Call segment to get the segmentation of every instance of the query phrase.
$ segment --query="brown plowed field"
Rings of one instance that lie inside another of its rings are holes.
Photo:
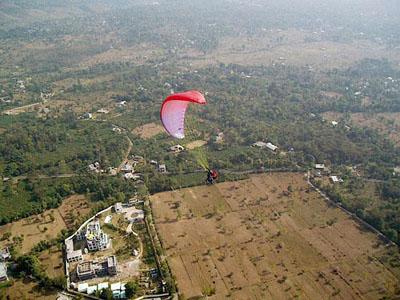
[[[156,194],[151,199],[157,229],[167,255],[168,262],[176,279],[180,294],[187,298],[199,296],[212,295],[209,299],[290,299],[296,298],[305,299],[378,299],[384,296],[392,296],[398,291],[400,282],[398,270],[390,269],[381,263],[382,254],[386,252],[386,247],[380,243],[376,235],[360,227],[358,223],[339,209],[329,206],[315,191],[310,190],[302,174],[274,173],[275,174],[251,176],[248,180],[222,183],[211,186],[203,186]]]

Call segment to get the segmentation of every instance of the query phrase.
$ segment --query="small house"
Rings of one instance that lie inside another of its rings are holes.
[[[11,253],[10,255],[9,249],[10,248],[6,247],[0,250],[0,261],[5,261],[11,258]]]
[[[323,164],[315,164],[315,169],[320,170],[324,170],[325,169],[325,165]]]
[[[275,152],[278,148],[277,146],[269,142],[266,144],[266,146],[267,148],[272,151]]]
[[[158,172],[162,173],[166,173],[167,172],[166,165],[164,164],[160,164],[158,168]]]
[[[126,173],[125,175],[124,173],[124,178],[128,180],[139,180],[140,178],[140,176],[136,174],[130,173]]]
[[[333,175],[331,176],[330,177],[331,182],[335,184],[336,183],[340,183],[344,181],[339,177],[335,175]]]
[[[102,108],[96,111],[98,112],[96,113],[107,114],[109,113],[109,110]]]
[[[123,203],[119,202],[114,205],[114,209],[116,213],[121,213],[123,209],[122,204]]]
[[[175,145],[169,148],[170,151],[177,153],[184,151],[184,147],[178,144],[179,145]]]
[[[338,124],[338,122],[333,120],[334,121],[331,121],[332,126],[336,127]]]
[[[93,117],[92,113],[86,112],[83,116],[84,119],[93,119]]]
[[[127,162],[122,166],[121,171],[128,173],[127,172],[131,173],[134,172],[133,165],[131,163]]]
[[[153,165],[158,165],[158,162],[155,160],[150,160],[150,164]]]
[[[258,141],[252,144],[253,147],[265,148],[267,147],[267,143],[260,141]]]

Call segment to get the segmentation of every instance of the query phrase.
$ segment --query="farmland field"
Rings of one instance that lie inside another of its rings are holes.
[[[18,247],[21,253],[27,253],[38,243],[43,240],[49,240],[57,237],[61,230],[73,226],[74,222],[77,222],[90,212],[90,205],[83,195],[74,195],[65,199],[62,204],[58,209],[50,209],[40,214],[31,216],[12,223],[0,226],[0,236],[2,236],[6,233],[12,234],[9,238],[0,242],[0,248],[10,244],[13,237],[22,237],[22,240]]]
[[[151,199],[156,224],[169,264],[176,279],[179,292],[186,298],[210,295],[214,299],[221,299],[229,296],[233,299],[280,299],[284,298],[321,299],[335,298],[340,299],[377,299],[385,297],[394,297],[399,290],[400,280],[399,270],[384,264],[383,256],[389,250],[374,234],[366,230],[350,217],[339,209],[330,206],[314,191],[309,188],[302,174],[278,173],[265,175],[252,176],[246,180],[185,189],[155,194]]]

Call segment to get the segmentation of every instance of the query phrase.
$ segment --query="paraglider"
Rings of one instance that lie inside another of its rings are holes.
[[[180,139],[185,138],[185,123],[186,111],[189,104],[196,104],[205,105],[207,102],[203,94],[195,90],[191,90],[185,92],[172,94],[165,98],[161,106],[160,115],[161,122],[168,134],[175,138]],[[208,166],[207,160],[203,154],[198,151],[195,156],[198,163],[203,169],[207,171],[207,182],[211,184],[217,179],[218,173],[214,170],[210,170]]]
[[[192,103],[204,105],[207,103],[204,97],[200,92],[193,90],[185,92],[173,94],[167,97],[164,101],[161,108],[160,113],[161,122],[168,133],[172,136],[179,139],[183,139],[185,136],[185,116],[188,105]]]

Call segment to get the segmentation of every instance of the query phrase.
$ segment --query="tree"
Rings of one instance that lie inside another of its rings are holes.
[[[138,284],[135,282],[129,281],[131,282],[126,283],[125,287],[126,289],[126,297],[129,299],[131,299],[136,293],[138,289]]]
[[[113,294],[110,288],[106,288],[108,289],[103,289],[100,294],[100,298],[102,299],[109,300],[113,300]]]

